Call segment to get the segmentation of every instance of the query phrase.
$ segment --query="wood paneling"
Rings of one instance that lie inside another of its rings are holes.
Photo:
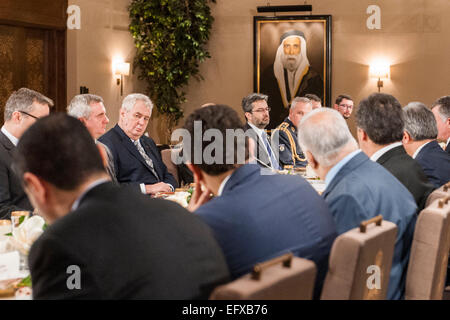
[[[54,101],[56,111],[64,111],[66,104],[66,38],[65,11],[67,7],[67,1],[53,0],[54,1],[34,0],[18,1],[2,0],[0,4],[0,81],[1,85],[0,90],[0,126],[3,122],[3,117],[5,102],[12,92],[22,87],[26,87],[42,93]]]
[[[42,28],[65,29],[67,16],[66,12],[67,8],[67,0],[2,0],[0,3],[0,24],[9,24],[25,26],[33,26]]]

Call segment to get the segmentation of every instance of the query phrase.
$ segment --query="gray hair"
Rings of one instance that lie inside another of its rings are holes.
[[[21,88],[18,90],[13,92],[7,101],[5,106],[4,117],[5,121],[10,120],[14,112],[19,111],[30,112],[34,110],[32,105],[35,101],[40,104],[46,104],[50,107],[54,106],[53,100],[36,91],[26,88]]]
[[[405,119],[405,126],[404,130],[407,131],[413,140],[418,141],[429,139],[436,139],[438,134],[437,124],[434,115],[430,109],[422,103],[418,102],[411,102],[403,108],[403,111]]]
[[[104,103],[103,98],[97,95],[91,94],[79,94],[74,97],[67,108],[67,113],[71,116],[77,118],[81,118],[83,117],[87,119],[91,113],[91,103]]]
[[[300,102],[306,104],[310,104],[312,108],[312,104],[311,100],[305,97],[295,97],[291,103],[290,110],[294,110],[296,105]]]
[[[149,108],[151,114],[153,108],[153,104],[149,97],[146,95],[137,93],[133,93],[126,96],[123,100],[122,105],[121,107],[127,111],[131,111],[134,106],[137,102],[138,101],[143,101],[145,105]]]
[[[326,108],[318,108],[304,116],[301,121],[298,130],[298,137],[299,143],[303,151],[309,151],[321,165],[328,167],[334,165],[337,157],[343,148],[352,143],[357,149],[357,144],[348,127],[346,122],[340,113],[334,109]]]
[[[268,100],[268,96],[263,94],[257,93],[253,93],[247,96],[242,99],[242,107],[244,112],[251,112],[253,108],[253,105],[252,105],[254,102],[263,100],[267,102]]]
[[[444,96],[436,100],[432,105],[432,109],[434,109],[434,107],[438,107],[438,113],[443,122],[445,122],[449,117],[450,119],[450,96]]]

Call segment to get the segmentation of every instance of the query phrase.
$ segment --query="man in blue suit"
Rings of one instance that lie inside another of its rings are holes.
[[[162,160],[161,156],[154,141],[150,138],[144,135],[148,123],[152,112],[153,105],[150,99],[146,96],[142,94],[130,94],[123,100],[118,124],[98,139],[110,149],[113,157],[116,175],[118,182],[133,185],[140,189],[142,193],[149,194],[172,191],[177,187],[177,183],[175,179],[168,171]]]
[[[411,243],[415,226],[417,206],[411,194],[399,181],[380,165],[372,161],[363,153],[359,150],[356,142],[349,130],[345,121],[338,111],[327,108],[321,108],[313,111],[302,119],[299,128],[299,142],[306,155],[308,162],[321,179],[325,180],[326,186],[323,196],[329,207],[336,223],[338,234],[341,234],[351,229],[359,226],[361,222],[382,214],[384,219],[396,223],[398,230],[389,282],[388,299],[401,299],[404,293],[406,273]],[[388,191],[385,186],[389,186]]]
[[[445,143],[445,151],[450,154],[450,96],[444,96],[435,101],[432,105],[432,111],[435,117],[437,124],[438,131],[438,135],[437,140],[441,142]]]
[[[188,207],[210,226],[224,253],[233,278],[237,278],[251,271],[254,265],[289,252],[297,256],[315,261],[318,270],[314,297],[319,296],[328,265],[328,258],[331,246],[336,236],[335,224],[325,202],[303,177],[276,174],[264,175],[258,165],[245,163],[248,158],[248,144],[238,114],[228,106],[220,105],[213,105],[197,110],[187,118],[184,127],[189,133],[191,152],[186,151],[187,166],[193,171],[196,188]],[[219,147],[223,148],[221,153],[216,151],[213,164],[206,157],[214,142],[202,140],[202,136],[195,135],[194,124],[201,121],[204,132],[211,129],[223,135]],[[195,145],[202,145],[201,151],[204,157],[200,162],[193,157]],[[234,132],[236,139],[225,139],[230,132]],[[209,199],[212,192],[216,197]]]
[[[405,124],[403,140],[403,145],[407,153],[421,165],[424,172],[427,176],[429,181],[437,188],[450,181],[450,154],[446,152],[441,148],[436,140],[438,132],[436,120],[431,110],[427,108],[424,104],[417,102],[411,102],[403,110],[405,117]]]

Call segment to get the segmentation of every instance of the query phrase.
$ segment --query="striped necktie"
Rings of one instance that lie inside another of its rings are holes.
[[[158,179],[159,182],[159,177],[157,173],[154,168],[154,165],[152,160],[146,153],[144,149],[140,143],[139,139],[134,141],[133,141],[139,152],[147,164],[150,168],[152,172]]]

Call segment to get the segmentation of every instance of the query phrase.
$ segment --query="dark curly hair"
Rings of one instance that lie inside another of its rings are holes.
[[[217,175],[238,167],[243,164],[239,159],[247,160],[249,156],[248,149],[248,138],[244,135],[243,124],[236,111],[225,105],[216,104],[198,109],[188,116],[183,127],[189,132],[190,146],[189,150],[184,150],[184,160],[194,164],[209,175]],[[221,135],[222,141],[216,141],[216,137],[210,141],[205,141],[204,136],[205,132],[210,129],[214,129],[209,132],[214,132]],[[204,150],[210,151],[214,160],[212,163],[204,158]],[[195,146],[201,146],[201,160],[195,157]],[[214,149],[213,144],[222,146],[222,151]],[[199,135],[198,129],[201,123],[202,134]],[[234,136],[230,138],[232,131]]]
[[[364,130],[373,142],[379,145],[385,145],[396,142],[401,141],[403,136],[404,122],[404,116],[401,105],[397,99],[392,95],[381,93],[374,93],[359,103],[358,109],[356,115],[356,123],[358,127]]]

